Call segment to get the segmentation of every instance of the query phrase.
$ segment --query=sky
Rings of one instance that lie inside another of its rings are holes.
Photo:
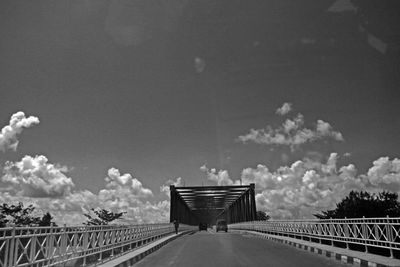
[[[124,223],[169,222],[169,184],[184,186],[199,185],[256,184],[257,209],[265,211],[274,218],[312,218],[314,213],[331,208],[352,190],[400,192],[400,137],[399,102],[398,48],[391,39],[398,19],[389,9],[381,9],[377,15],[357,1],[309,1],[305,4],[270,1],[202,1],[172,0],[132,1],[122,0],[50,1],[7,1],[0,2],[0,202],[34,204],[38,211],[51,212],[58,224],[79,224],[85,220],[82,214],[93,208],[104,208],[116,211],[127,211]]]

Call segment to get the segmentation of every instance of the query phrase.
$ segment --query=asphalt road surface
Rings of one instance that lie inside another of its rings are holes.
[[[251,235],[246,234],[218,232],[218,234],[210,230],[208,232],[204,231],[181,237],[169,243],[158,250],[147,256],[136,264],[137,267],[171,266],[182,267],[194,267],[198,266],[217,267],[225,266],[229,267],[240,266],[245,266],[298,267],[305,266],[303,267],[319,266],[323,267],[338,266],[351,266],[329,258],[272,241],[255,237]]]

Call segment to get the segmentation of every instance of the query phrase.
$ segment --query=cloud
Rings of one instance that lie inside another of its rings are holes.
[[[340,176],[345,179],[353,179],[351,178],[356,177],[357,172],[357,168],[352,164],[350,164],[346,166],[342,166],[339,171],[340,172]]]
[[[153,196],[153,194],[151,190],[147,188],[144,188],[141,182],[137,178],[133,178],[131,174],[128,173],[121,175],[118,169],[114,168],[110,168],[108,171],[108,175],[105,179],[106,183],[106,187],[100,190],[97,197],[103,208],[109,209],[116,212],[119,211],[131,211],[136,210],[132,207],[143,207],[144,203],[144,199],[147,199]],[[134,214],[131,212],[127,214]]]
[[[206,65],[205,60],[199,57],[195,57],[194,62],[194,66],[196,73],[202,73],[205,69]]]
[[[281,106],[283,107],[281,107],[276,110],[276,114],[283,115],[285,115],[289,113],[292,109],[292,104],[287,102],[286,102]]]
[[[257,144],[289,146],[292,151],[304,144],[314,142],[326,138],[331,138],[337,141],[345,141],[341,133],[333,130],[332,126],[329,123],[322,120],[318,120],[313,129],[306,128],[304,125],[305,123],[303,114],[299,114],[292,119],[287,119],[279,128],[273,129],[270,125],[263,129],[251,129],[249,133],[238,137],[239,141],[244,143],[253,142]]]
[[[129,173],[121,174],[119,170],[115,168],[109,168],[107,177],[105,178],[106,184],[105,188],[100,190],[95,197],[97,204],[89,200],[88,203],[93,203],[91,207],[94,208],[102,208],[110,210],[114,212],[127,212],[124,215],[122,220],[118,220],[118,223],[146,223],[165,222],[169,221],[169,200],[164,200],[159,202],[153,203],[149,201],[153,194],[151,190],[147,188],[145,188],[139,179],[131,177],[133,176]],[[92,197],[89,193],[88,197]],[[179,177],[177,182],[180,182]]]
[[[89,200],[88,202],[92,204],[91,208],[104,208],[116,212],[126,212],[123,217],[125,219],[117,221],[120,223],[146,223],[165,222],[169,220],[169,201],[164,200],[159,202],[154,203],[150,202],[150,198],[154,196],[150,189],[144,187],[140,180],[132,177],[130,173],[121,174],[119,170],[115,168],[109,168],[107,177],[105,178],[106,184],[105,188],[100,190],[96,196],[97,202],[96,204]]]
[[[316,128],[317,136],[322,138],[323,137],[332,137],[334,140],[339,141],[344,141],[344,139],[341,133],[339,132],[333,131],[332,126],[327,122],[322,121],[324,120],[318,120],[317,123]]]
[[[164,200],[153,204],[148,201],[141,204],[135,207],[130,207],[127,211],[126,217],[121,221],[128,224],[135,223],[144,223],[169,222],[170,210],[170,200]]]
[[[127,193],[131,194],[131,197],[138,198],[145,198],[153,196],[153,194],[151,190],[143,187],[142,183],[136,178],[133,178],[131,174],[128,173],[121,175],[118,169],[114,168],[110,168],[108,171],[108,175],[105,179],[106,183],[106,188],[99,192],[105,195],[112,194],[113,192],[124,191],[130,191]]]
[[[353,155],[349,152],[347,152],[342,155],[345,157],[350,157]]]
[[[179,186],[183,186],[182,178],[180,177],[179,177],[175,180],[177,181],[172,180],[168,180],[166,183],[161,186],[160,187],[160,192],[165,193],[169,198],[170,196],[170,185]]]
[[[200,171],[205,172],[209,171],[208,170],[207,166],[205,164],[200,167]]]
[[[105,187],[96,193],[86,190],[75,190],[73,180],[66,175],[68,168],[57,164],[51,164],[45,156],[25,156],[20,162],[6,162],[3,172],[2,181],[10,185],[7,190],[2,190],[0,196],[0,203],[15,203],[22,201],[25,205],[34,204],[37,209],[45,212],[49,211],[59,225],[74,225],[81,224],[87,219],[82,215],[89,212],[91,208],[102,208],[117,212],[126,211],[124,218],[115,223],[146,223],[167,222],[169,218],[170,199],[154,202],[150,201],[153,194],[150,189],[144,187],[140,180],[128,173],[122,174],[117,168],[110,168],[105,179]],[[257,208],[268,212],[274,219],[283,218],[313,218],[313,214],[325,210],[335,208],[335,204],[345,197],[352,190],[367,190],[373,192],[388,190],[400,193],[400,159],[396,158],[392,160],[388,157],[382,157],[374,161],[370,169],[364,174],[357,174],[357,169],[355,165],[338,166],[338,153],[331,153],[324,161],[320,157],[306,158],[296,161],[288,166],[282,166],[274,171],[270,170],[267,166],[260,164],[253,168],[247,168],[242,171],[241,179],[244,184],[255,183]],[[240,184],[239,180],[233,181],[226,170],[209,169],[205,164],[200,169],[206,173],[209,180],[221,185],[233,185]],[[160,191],[169,194],[169,185],[173,184],[177,186],[183,185],[180,177],[174,180],[170,180],[160,187]]]
[[[334,209],[336,203],[340,202],[351,190],[376,192],[384,190],[394,191],[400,194],[400,161],[398,158],[391,160],[387,157],[383,157],[373,162],[373,165],[366,174],[357,175],[357,168],[352,164],[345,166],[337,167],[337,161],[338,157],[337,153],[331,153],[325,163],[317,160],[305,159],[294,162],[292,165],[279,167],[276,171],[269,170],[267,166],[259,165],[255,168],[247,168],[242,171],[242,180],[244,184],[256,183],[256,193],[257,209],[266,211],[274,218],[288,218],[292,219],[305,218],[313,218],[313,214],[317,213],[323,210]]]
[[[208,169],[206,165],[204,165],[200,167],[200,170],[206,173],[208,181],[209,180],[215,182],[220,186],[227,185],[233,185],[234,183],[229,177],[228,171],[224,170],[219,170],[218,172],[215,168],[209,169]]]
[[[34,156],[36,157],[24,156],[19,162],[6,162],[3,171],[3,175],[1,179],[3,182],[12,184],[15,188],[19,196],[38,197],[59,197],[68,195],[75,186],[71,178],[67,177],[66,174],[68,168],[64,166],[56,165],[49,163],[47,157],[40,155]]]
[[[394,158],[396,159],[391,160],[387,157],[381,157],[373,162],[373,166],[368,170],[367,176],[368,180],[372,185],[381,187],[391,189],[399,190],[400,176],[400,159]]]
[[[37,117],[31,116],[27,118],[24,113],[24,112],[20,111],[12,115],[8,125],[4,126],[1,131],[0,136],[0,149],[4,152],[9,149],[16,151],[19,142],[17,138],[19,134],[21,134],[24,128],[28,128],[34,125],[39,123],[39,119]]]
[[[9,184],[8,191],[2,191],[0,195],[0,203],[17,203],[21,201],[26,205],[33,204],[39,211],[50,212],[55,218],[56,224],[78,225],[83,223],[87,218],[82,214],[90,212],[90,208],[102,208],[116,212],[125,211],[124,219],[115,223],[148,223],[165,222],[169,220],[169,201],[165,200],[158,202],[154,202],[149,201],[153,194],[151,190],[144,187],[142,183],[137,178],[133,178],[129,173],[121,174],[119,170],[115,168],[110,168],[105,179],[105,187],[96,194],[88,190],[76,190],[73,181],[66,174],[69,168],[56,164],[49,163],[48,159],[44,156],[24,156],[21,161],[15,162],[7,162],[3,170],[2,182]]]

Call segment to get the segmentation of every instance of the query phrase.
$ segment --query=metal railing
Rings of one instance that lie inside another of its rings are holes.
[[[26,227],[0,228],[0,267],[23,266],[82,266],[91,265],[124,253],[175,232],[173,224],[167,223],[162,224],[125,225],[113,226],[102,226],[52,227]],[[193,226],[180,225],[179,230],[184,231],[192,230]]]
[[[287,220],[265,221],[255,221],[228,225],[230,229],[255,231],[275,235],[287,236],[312,242],[317,242],[334,246],[344,246],[348,249],[352,249],[363,248],[365,252],[373,252],[384,249],[389,251],[392,258],[400,253],[400,218],[368,218],[346,219],[303,220]]]

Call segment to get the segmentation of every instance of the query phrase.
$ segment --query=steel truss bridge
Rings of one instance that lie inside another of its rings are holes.
[[[217,219],[224,219],[229,223],[236,223],[256,220],[255,185],[251,184],[249,185],[225,186],[204,186],[180,187],[170,186],[171,205],[170,212],[170,222],[176,221],[190,225],[197,225],[200,223],[215,224]]]

